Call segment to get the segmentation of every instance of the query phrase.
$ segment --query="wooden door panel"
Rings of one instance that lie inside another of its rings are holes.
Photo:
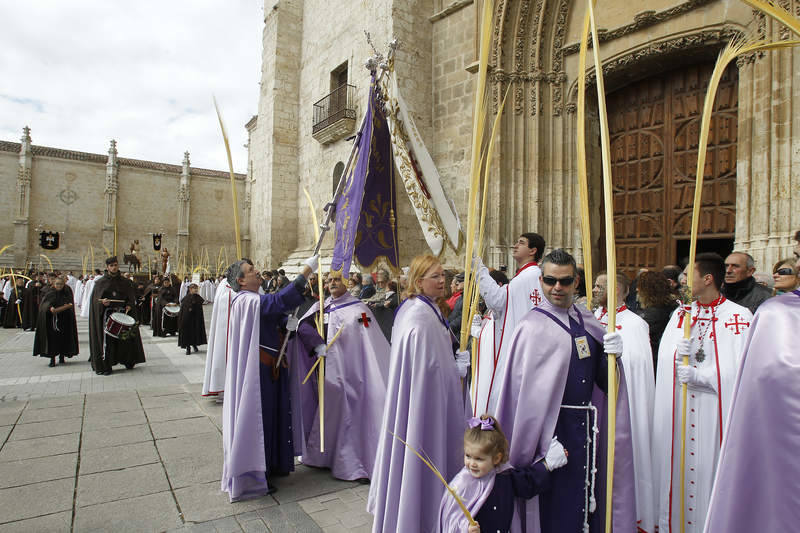
[[[708,64],[690,66],[642,80],[608,95],[609,123],[611,138],[613,185],[613,203],[619,267],[630,274],[641,268],[652,268],[675,262],[676,239],[685,239],[690,234],[701,114],[707,85],[713,66]],[[735,65],[728,69],[722,79],[715,101],[705,166],[700,226],[700,235],[705,238],[726,238],[732,236],[735,228],[736,161],[738,94],[738,72]]]

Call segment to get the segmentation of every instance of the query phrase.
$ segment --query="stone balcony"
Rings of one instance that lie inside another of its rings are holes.
[[[313,117],[312,137],[322,144],[327,144],[343,138],[353,133],[356,126],[355,86],[344,84],[314,104]]]

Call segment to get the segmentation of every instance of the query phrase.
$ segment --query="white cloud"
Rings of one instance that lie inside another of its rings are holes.
[[[119,156],[180,164],[185,150],[191,151],[192,166],[227,170],[227,160],[211,97],[215,94],[226,123],[236,172],[247,171],[245,123],[257,112],[263,23],[262,3],[257,0],[186,0],[115,2],[94,0],[58,1],[35,0],[5,4],[0,22],[0,139],[18,141],[23,126],[30,125],[34,144],[104,154],[112,137],[118,141]]]

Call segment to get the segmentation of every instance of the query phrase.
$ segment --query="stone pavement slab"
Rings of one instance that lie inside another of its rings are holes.
[[[48,515],[4,524],[0,525],[0,533],[67,533],[71,531],[72,515],[72,511],[65,511]]]
[[[79,441],[80,434],[72,434],[29,439],[17,441],[7,441],[0,451],[0,462],[10,461],[29,458],[49,456],[68,453],[73,453],[78,451]]]
[[[66,418],[64,419],[54,420],[17,425],[10,437],[11,441],[28,439],[41,437],[54,436],[76,433],[80,433],[82,424],[82,418]]]
[[[8,425],[10,426],[0,426],[0,444],[4,443],[10,434],[14,426]]]
[[[204,417],[205,413],[198,407],[194,401],[190,399],[189,402],[180,402],[181,405],[159,407],[145,408],[146,415],[150,422],[160,422],[198,417]]]
[[[6,462],[0,463],[0,488],[19,486],[45,481],[70,478],[74,479],[77,467],[78,453],[72,453]]]
[[[117,470],[85,475],[81,475],[78,480],[77,503],[78,507],[84,507],[99,503],[120,500],[170,490],[163,468],[159,463]]]
[[[222,438],[220,434],[208,433],[199,438],[194,435],[157,440],[156,444],[163,461],[166,462],[186,457],[191,457],[212,458],[222,453]]]
[[[83,430],[82,447],[85,450],[149,441],[153,440],[152,434],[147,424],[134,425],[116,428],[111,431],[107,429],[101,429],[89,431]]]
[[[128,426],[145,424],[146,421],[144,413],[140,406],[135,410],[113,413],[110,417],[102,413],[88,413],[85,419],[84,426],[84,430],[89,431],[100,429],[113,429]]]
[[[182,523],[171,492],[163,492],[80,508],[76,511],[75,532],[103,531],[124,532],[154,532],[170,530],[179,527]]]
[[[81,405],[84,403],[84,395],[69,395],[67,396],[61,396],[53,398],[47,398],[35,399],[28,402],[27,409],[37,409],[48,408],[63,407]]]
[[[180,488],[213,481],[220,482],[222,471],[222,451],[217,454],[209,456],[186,457],[170,460],[164,460],[164,466],[171,484],[173,488]]]
[[[0,523],[11,522],[19,520],[53,513],[61,511],[71,511],[72,507],[74,488],[74,478],[25,485],[21,487],[8,488],[0,490]]]
[[[274,484],[278,489],[274,496],[277,501],[282,504],[293,502],[311,497],[327,494],[359,485],[355,482],[342,481],[333,478],[327,470],[318,469],[302,465],[297,465],[294,472],[288,476],[270,478],[270,482]]]
[[[200,417],[162,422],[151,422],[150,426],[156,439],[160,439],[207,433],[218,433],[217,427],[205,416]]]
[[[234,503],[230,503],[227,493],[221,492],[219,481],[178,489],[174,491],[175,496],[187,522],[204,522],[251,511],[277,506],[277,502],[269,495],[254,499]]]
[[[30,423],[81,417],[83,413],[83,403],[66,406],[36,409],[26,408],[19,421],[20,425]]]
[[[159,463],[159,457],[153,441],[110,447],[106,447],[82,451],[80,469],[81,475],[121,469],[150,464]]]

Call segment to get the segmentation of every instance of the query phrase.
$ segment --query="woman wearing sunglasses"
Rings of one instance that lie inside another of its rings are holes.
[[[794,291],[800,284],[800,279],[798,279],[798,272],[795,266],[795,260],[792,258],[786,258],[776,263],[773,268],[774,290],[776,295]]]

